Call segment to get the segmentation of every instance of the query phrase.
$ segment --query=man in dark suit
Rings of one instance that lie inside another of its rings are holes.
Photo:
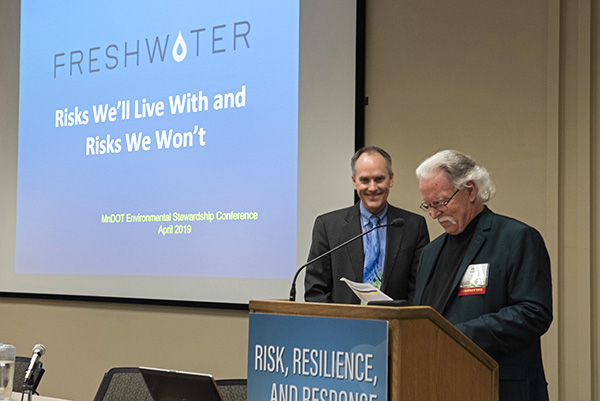
[[[344,277],[355,282],[369,282],[379,288],[393,299],[398,300],[411,298],[414,291],[416,268],[421,250],[430,240],[424,217],[387,204],[387,199],[393,184],[393,175],[390,155],[381,148],[372,146],[363,148],[356,152],[351,161],[353,186],[357,192],[360,202],[353,206],[328,213],[318,217],[315,222],[308,261],[374,226],[387,224],[400,217],[405,221],[402,227],[392,227],[380,228],[340,249],[330,255],[307,267],[305,279],[305,300],[315,302],[328,302],[354,304],[359,303],[359,299],[340,278]]]
[[[442,151],[424,161],[416,170],[423,201],[421,207],[442,225],[445,232],[424,248],[419,263],[414,301],[415,305],[430,305],[440,313],[499,363],[500,401],[548,400],[547,386],[541,355],[540,337],[548,330],[552,320],[552,294],[549,256],[541,235],[533,228],[517,220],[494,213],[484,205],[494,194],[495,188],[486,169],[476,163],[469,157],[457,151]]]

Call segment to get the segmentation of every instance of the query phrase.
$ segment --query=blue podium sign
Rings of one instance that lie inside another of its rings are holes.
[[[280,315],[251,313],[249,323],[248,378],[247,399],[253,401],[378,401],[387,399],[388,321]]]

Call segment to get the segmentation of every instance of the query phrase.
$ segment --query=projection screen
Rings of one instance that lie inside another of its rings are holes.
[[[23,0],[0,2],[0,149],[1,163],[0,292],[7,294],[36,294],[238,304],[245,304],[251,299],[287,298],[294,271],[307,259],[312,225],[317,214],[352,203],[349,160],[354,150],[357,12],[355,1],[177,1],[59,1]]]

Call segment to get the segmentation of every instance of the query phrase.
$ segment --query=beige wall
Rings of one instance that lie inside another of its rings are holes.
[[[600,218],[597,168],[600,152],[598,134],[598,71],[599,13],[597,0],[459,0],[448,2],[433,0],[368,0],[367,85],[366,143],[385,146],[393,156],[396,176],[391,202],[417,212],[420,199],[413,169],[425,158],[441,148],[454,148],[467,152],[489,169],[497,185],[497,196],[489,204],[494,211],[521,219],[539,229],[547,243],[553,265],[555,320],[542,342],[552,401],[600,400],[600,382],[598,378],[599,298],[600,278],[597,272]],[[45,394],[79,400],[91,400],[104,371],[111,367],[143,365],[212,372],[217,378],[246,376],[247,313],[242,311],[13,299],[0,299],[0,316],[11,325],[0,328],[3,341],[15,344],[20,349],[28,349],[43,336],[48,352],[43,359],[48,372],[39,389]],[[433,237],[442,231],[434,224],[430,225]]]
[[[494,211],[518,218],[539,229],[546,241],[553,264],[555,321],[543,339],[543,351],[552,400],[599,400],[598,360],[599,278],[597,273],[599,221],[598,163],[600,147],[596,138],[598,131],[598,72],[599,12],[596,0],[513,0],[497,1],[465,0],[446,2],[431,0],[379,0],[367,2],[367,95],[369,99],[366,115],[367,143],[380,145],[389,150],[394,160],[396,178],[390,201],[416,211],[420,201],[414,169],[423,159],[441,149],[452,148],[466,152],[488,168],[497,185],[497,195],[489,204]],[[431,220],[430,229],[434,237],[443,231]]]

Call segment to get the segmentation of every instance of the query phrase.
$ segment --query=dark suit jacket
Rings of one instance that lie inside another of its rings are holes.
[[[381,290],[395,300],[412,298],[416,273],[416,268],[421,250],[430,240],[425,220],[422,216],[388,205],[387,218],[388,223],[397,218],[403,218],[405,222],[402,227],[387,227],[385,256],[383,277]],[[359,299],[340,278],[344,277],[353,281],[362,282],[363,278],[364,260],[363,241],[359,239],[307,267],[305,278],[305,300],[313,302],[329,302],[351,304],[359,304]],[[358,203],[351,207],[331,212],[317,217],[313,230],[313,236],[308,259],[309,261],[362,232],[360,221],[360,210]]]
[[[453,283],[453,289],[442,315],[452,323],[499,363],[500,389],[500,401],[548,400],[547,387],[541,356],[540,338],[548,329],[552,320],[552,298],[550,260],[542,237],[535,229],[514,219],[495,214],[486,208],[478,223],[474,234]],[[443,234],[423,249],[418,269],[414,304],[419,305],[426,285],[430,278],[447,234]],[[485,294],[458,296],[459,284],[469,264],[489,263],[488,282]]]

